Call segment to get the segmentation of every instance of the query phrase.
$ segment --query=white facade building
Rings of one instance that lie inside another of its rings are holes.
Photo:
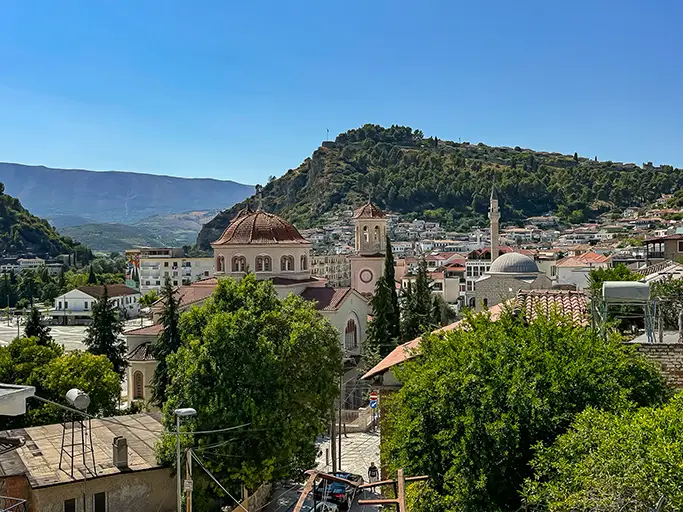
[[[201,279],[212,277],[215,271],[214,258],[199,258],[185,257],[182,249],[174,248],[141,248],[139,255],[139,266],[140,290],[143,294],[153,290],[160,291],[167,279],[175,286],[186,285]]]
[[[54,307],[49,313],[55,323],[66,325],[73,324],[87,324],[91,320],[93,304],[104,294],[104,285],[90,285],[76,288],[56,298],[54,302]],[[139,316],[140,309],[139,300],[141,296],[140,292],[121,284],[106,285],[109,301],[117,306],[125,318],[134,318]]]

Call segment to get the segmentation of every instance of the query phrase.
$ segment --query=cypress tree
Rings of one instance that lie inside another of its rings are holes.
[[[92,265],[90,265],[88,278],[87,283],[88,284],[96,284],[97,282],[97,278],[92,267]]]
[[[427,329],[433,325],[432,302],[430,284],[430,280],[427,270],[426,262],[422,260],[419,265],[414,286],[409,286],[406,292],[404,300],[404,310],[402,326],[403,339],[407,341],[420,336]]]
[[[87,328],[84,344],[88,347],[88,351],[96,355],[105,355],[111,362],[116,371],[122,379],[127,365],[125,358],[125,344],[119,337],[123,330],[123,321],[118,307],[109,301],[107,286],[104,285],[103,293],[92,306],[92,324]]]
[[[387,235],[386,240],[386,248],[383,277],[384,275],[384,284],[388,287],[389,301],[392,310],[387,311],[387,328],[388,337],[396,343],[401,338],[400,319],[401,315],[395,283],[395,262],[389,237]]]
[[[181,342],[179,327],[180,307],[180,300],[175,294],[171,281],[167,279],[161,294],[163,302],[163,309],[161,315],[162,330],[152,346],[152,354],[157,362],[152,384],[152,400],[161,407],[166,402],[166,390],[171,381],[171,377],[168,372],[167,357],[179,349]]]
[[[53,342],[53,338],[51,336],[49,327],[42,325],[40,312],[37,308],[33,307],[27,320],[24,333],[26,337],[34,337],[38,340],[38,345],[46,346]]]

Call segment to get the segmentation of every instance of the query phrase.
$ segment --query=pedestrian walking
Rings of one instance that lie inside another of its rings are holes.
[[[371,463],[368,470],[368,477],[369,483],[374,483],[378,481],[379,479],[379,472],[374,462],[371,462]]]

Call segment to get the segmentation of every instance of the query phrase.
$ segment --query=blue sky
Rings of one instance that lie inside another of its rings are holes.
[[[0,161],[103,170],[124,170],[196,177],[213,177],[255,184],[299,165],[323,141],[328,127],[331,135],[368,123],[408,125],[440,138],[566,152],[608,160],[651,161],[683,167],[683,3],[678,0],[634,1],[428,1],[228,1],[118,0],[114,2],[3,0],[0,4]]]

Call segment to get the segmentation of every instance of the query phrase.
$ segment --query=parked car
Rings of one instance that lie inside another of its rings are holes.
[[[353,486],[339,482],[329,481],[321,478],[314,488],[314,492],[317,499],[324,500],[337,504],[344,508],[349,509],[354,502],[358,489]],[[363,477],[359,475],[343,472],[329,473],[329,474],[360,484],[364,483]]]

